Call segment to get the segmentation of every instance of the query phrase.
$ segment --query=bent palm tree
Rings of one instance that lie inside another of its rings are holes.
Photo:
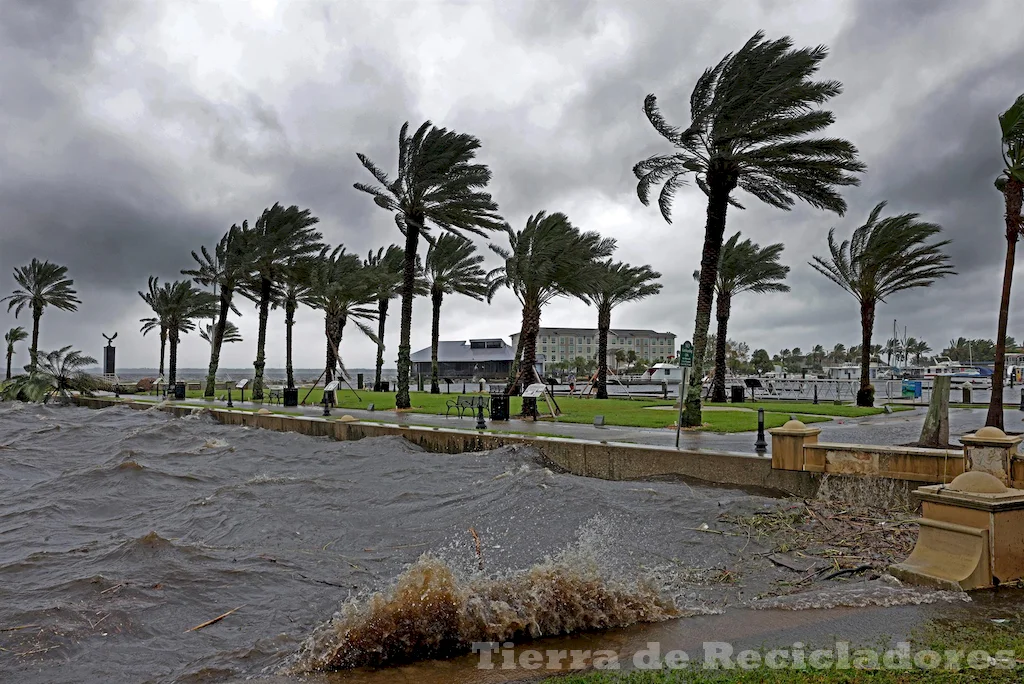
[[[19,376],[3,389],[3,399],[18,398],[29,401],[46,403],[52,396],[57,396],[64,402],[70,401],[71,393],[75,391],[87,393],[99,386],[96,380],[82,369],[97,364],[97,360],[76,350],[72,350],[70,345],[57,350],[43,353],[37,357],[37,363],[29,368],[28,374]]]
[[[673,196],[691,174],[708,199],[693,342],[695,366],[686,401],[684,425],[700,425],[700,385],[720,253],[725,231],[728,205],[743,208],[731,195],[737,187],[772,206],[789,211],[797,198],[815,207],[842,215],[847,207],[835,188],[859,183],[851,174],[865,170],[853,145],[844,139],[807,137],[834,123],[832,112],[815,109],[843,90],[839,81],[810,81],[827,55],[827,47],[793,49],[790,37],[767,42],[759,31],[738,52],[726,55],[716,66],[703,72],[691,95],[691,123],[684,131],[669,125],[660,114],[654,94],[646,97],[644,111],[657,132],[678,148],[674,154],[652,156],[634,166],[639,200],[647,206],[652,189],[662,183],[658,204],[664,219],[670,223]]]
[[[253,227],[249,244],[250,273],[240,290],[244,296],[256,303],[259,311],[259,322],[256,358],[254,362],[255,374],[251,398],[256,401],[263,399],[263,379],[265,364],[266,331],[270,306],[281,284],[285,271],[293,260],[314,255],[321,249],[322,234],[311,228],[320,221],[307,210],[301,210],[295,205],[286,208],[276,202],[272,207],[265,210]]]
[[[375,255],[371,250],[363,265],[369,269],[376,289],[378,312],[377,352],[373,390],[378,392],[382,385],[382,370],[384,359],[384,340],[387,314],[390,300],[397,296],[402,283],[404,253],[401,247],[394,244],[385,249],[381,247]]]
[[[787,292],[791,289],[782,282],[786,277],[790,269],[778,262],[784,247],[782,243],[776,243],[763,248],[747,239],[739,243],[740,233],[738,232],[722,245],[716,282],[716,308],[717,328],[715,349],[714,374],[712,385],[712,402],[726,402],[725,381],[728,323],[731,312],[732,296],[748,291],[758,293]],[[700,272],[694,272],[694,280],[699,280]]]
[[[302,301],[313,308],[323,310],[325,315],[326,359],[325,382],[335,380],[335,369],[339,370],[339,377],[347,377],[347,372],[340,358],[340,346],[345,326],[350,319],[372,341],[377,342],[377,338],[367,322],[377,318],[377,310],[371,307],[376,301],[376,290],[360,260],[356,255],[346,253],[344,247],[339,246],[329,253],[325,249],[319,258],[314,261],[309,273],[309,288]]]
[[[247,222],[243,222],[241,227],[233,224],[216,245],[212,256],[205,246],[201,248],[201,254],[191,253],[199,268],[182,270],[182,274],[191,276],[194,281],[203,286],[213,286],[218,297],[218,313],[212,332],[211,353],[204,396],[210,398],[214,396],[221,349],[228,323],[227,318],[229,310],[239,314],[233,302],[234,293],[247,276],[250,267],[247,243],[250,234]]]
[[[222,336],[222,343],[235,343],[244,341],[236,324],[230,321],[225,324]],[[216,325],[208,324],[201,328],[199,334],[202,339],[213,345],[216,331]]]
[[[150,276],[148,280],[148,287],[147,292],[137,292],[140,296],[152,310],[155,315],[151,317],[140,319],[143,324],[140,330],[144,336],[155,330],[159,330],[160,346],[160,356],[158,374],[163,379],[165,370],[165,358],[168,328],[168,320],[167,316],[168,304],[167,298],[169,291],[166,282],[162,289],[159,285],[158,277]]]
[[[598,312],[597,399],[608,399],[607,386],[608,356],[607,343],[610,326],[612,309],[621,304],[642,299],[660,292],[663,286],[656,282],[662,275],[646,266],[635,267],[619,262],[613,263],[610,259],[600,264],[600,268],[586,289],[587,299],[597,306]],[[629,351],[634,355],[632,361],[636,361],[635,352]]]
[[[872,346],[871,341],[877,303],[886,301],[891,294],[909,289],[929,286],[940,277],[956,274],[942,249],[951,241],[927,242],[942,231],[940,225],[918,221],[916,212],[879,218],[887,202],[880,202],[871,212],[866,223],[854,230],[852,238],[837,244],[834,238],[835,228],[830,229],[828,240],[831,258],[814,256],[810,265],[856,298],[860,306],[862,338],[859,348],[861,368],[860,389],[857,396],[858,406],[872,406],[874,392],[870,379],[870,364],[873,355],[881,352],[881,346]]]
[[[585,299],[588,289],[599,272],[598,260],[609,257],[616,247],[615,239],[603,238],[594,231],[582,232],[571,224],[564,213],[547,214],[542,211],[528,218],[525,228],[516,232],[506,224],[505,229],[511,247],[506,248],[491,244],[490,248],[504,260],[504,265],[491,271],[490,275],[495,287],[505,286],[512,290],[522,306],[521,332],[518,346],[508,379],[506,393],[515,393],[519,384],[519,368],[532,369],[536,364],[536,346],[542,307],[554,298],[568,296]]]
[[[438,355],[440,308],[445,294],[461,294],[476,300],[486,300],[490,302],[496,288],[492,285],[487,273],[480,265],[485,258],[477,253],[473,242],[451,233],[441,235],[428,248],[425,260],[425,275],[429,288],[432,306],[431,351],[431,394],[439,394]]]
[[[33,323],[30,350],[30,366],[35,367],[37,359],[40,323],[45,307],[50,306],[62,310],[72,312],[77,311],[77,305],[81,303],[73,288],[74,280],[67,278],[67,267],[33,258],[28,265],[15,268],[14,277],[20,288],[15,290],[12,294],[0,300],[8,302],[8,312],[14,307],[16,319],[24,308],[30,308]]]
[[[1021,211],[1024,198],[1024,95],[1020,95],[1010,109],[999,116],[1004,161],[1006,166],[996,181],[996,186],[1003,195],[1005,208],[1005,237],[1007,244],[996,341],[994,369],[990,402],[986,422],[987,426],[1003,427],[1002,391],[1005,373],[1006,334],[1008,323],[1009,305],[1015,256],[1016,243],[1024,227],[1024,216]]]
[[[303,258],[290,261],[282,273],[280,287],[275,293],[272,303],[273,308],[284,307],[285,315],[286,347],[286,379],[288,388],[294,388],[293,351],[293,331],[295,319],[295,313],[300,303],[304,301],[309,292],[309,274],[316,260],[312,258]]]
[[[164,285],[165,292],[167,331],[169,346],[168,377],[168,385],[173,387],[176,381],[177,351],[181,336],[196,329],[196,320],[214,317],[218,310],[218,297],[195,287],[188,281],[175,281]]]
[[[6,380],[11,380],[12,361],[15,351],[15,344],[28,338],[28,334],[21,325],[10,329],[5,335],[4,339],[6,343]]]
[[[416,288],[417,266],[416,253],[420,234],[428,232],[432,226],[461,235],[460,230],[485,236],[485,231],[502,229],[502,221],[490,194],[483,191],[492,177],[487,165],[472,162],[481,143],[473,136],[435,127],[428,120],[409,138],[407,121],[400,130],[397,178],[392,180],[365,155],[357,154],[359,160],[381,186],[355,183],[355,188],[372,195],[377,205],[394,213],[396,222],[405,237],[404,261],[403,265],[401,327],[398,360],[397,409],[410,408],[409,388],[412,308]]]

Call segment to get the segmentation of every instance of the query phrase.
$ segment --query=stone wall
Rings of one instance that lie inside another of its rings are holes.
[[[929,449],[925,448],[831,443],[816,443],[803,445],[804,460],[803,471],[848,476],[872,476],[926,483],[947,483],[964,471],[964,453],[959,450]]]

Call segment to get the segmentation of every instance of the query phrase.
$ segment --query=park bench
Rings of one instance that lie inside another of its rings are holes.
[[[269,391],[268,396],[268,403],[275,404],[275,403],[279,404],[283,402],[283,396],[284,386],[273,386],[268,388]]]
[[[467,410],[472,417],[480,407],[489,414],[488,396],[477,396],[461,395],[453,400],[451,399],[446,402],[447,406],[446,415],[447,418],[452,409],[456,410],[460,418],[464,417]]]

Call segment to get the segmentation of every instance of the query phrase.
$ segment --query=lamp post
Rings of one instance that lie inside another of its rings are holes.
[[[476,429],[483,430],[487,428],[484,418],[483,397],[479,397],[477,404],[477,418]]]
[[[759,454],[764,454],[767,450],[767,443],[765,439],[764,428],[764,408],[758,408],[758,418],[757,437],[755,443],[755,451]]]

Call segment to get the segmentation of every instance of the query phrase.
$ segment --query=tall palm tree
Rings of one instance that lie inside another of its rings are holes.
[[[221,341],[225,344],[230,343],[235,343],[244,341],[236,324],[230,321],[227,321],[224,328]],[[211,324],[207,324],[200,328],[200,337],[204,340],[213,345],[216,331],[216,326]]]
[[[21,325],[12,328],[5,334],[4,339],[6,343],[6,380],[11,380],[12,361],[15,351],[15,344],[28,338],[28,334]]]
[[[528,218],[524,229],[515,232],[506,223],[505,230],[511,247],[506,248],[491,244],[490,248],[504,260],[503,266],[494,269],[490,275],[496,287],[505,286],[512,290],[522,306],[522,318],[520,338],[508,380],[507,393],[513,393],[518,387],[519,368],[532,369],[536,363],[536,346],[542,307],[555,298],[565,296],[585,298],[589,286],[600,271],[599,260],[609,257],[617,245],[614,239],[601,237],[596,231],[583,232],[571,224],[564,213],[547,214],[542,211]]]
[[[29,368],[29,373],[17,377],[5,387],[2,393],[3,399],[20,398],[24,400],[45,403],[55,395],[65,402],[69,400],[73,391],[86,392],[96,389],[98,384],[94,378],[82,370],[97,363],[95,358],[85,355],[68,345],[58,350],[43,352],[37,357],[37,363]]]
[[[166,305],[167,334],[169,345],[168,374],[168,386],[174,386],[176,380],[177,352],[181,336],[196,329],[196,321],[211,318],[217,314],[219,302],[217,297],[210,293],[196,287],[189,281],[175,281],[171,283],[165,283],[162,298]]]
[[[376,289],[378,310],[377,354],[373,390],[379,391],[382,384],[382,371],[384,359],[384,340],[387,314],[390,300],[398,296],[403,278],[404,250],[395,244],[386,248],[380,247],[375,255],[371,250],[363,264],[372,274]]]
[[[156,315],[139,320],[143,324],[140,330],[144,336],[155,330],[159,330],[160,346],[160,356],[158,374],[161,378],[164,377],[166,348],[168,331],[168,305],[167,296],[169,292],[166,282],[163,288],[160,287],[158,277],[150,276],[148,280],[148,288],[146,292],[137,292]]]
[[[852,238],[836,244],[834,227],[830,230],[828,240],[831,258],[814,256],[810,265],[856,298],[860,306],[862,337],[860,348],[861,376],[857,400],[858,406],[872,406],[874,391],[870,381],[869,368],[873,355],[880,353],[881,347],[873,347],[871,341],[877,303],[884,302],[894,293],[914,288],[930,286],[936,279],[955,273],[943,249],[950,241],[927,242],[942,231],[940,225],[918,221],[918,213],[909,213],[879,218],[887,202],[880,202],[871,212],[866,223],[854,230]]]
[[[293,260],[314,255],[322,248],[322,235],[312,228],[320,221],[306,209],[301,210],[295,205],[286,207],[276,203],[271,207],[265,210],[253,226],[248,247],[251,270],[240,291],[246,297],[256,303],[259,311],[259,322],[256,358],[254,362],[255,374],[252,391],[252,400],[257,401],[263,398],[263,380],[265,365],[266,332],[270,306],[282,283],[284,274]]]
[[[403,266],[401,328],[398,361],[397,408],[410,408],[409,388],[412,309],[416,286],[416,253],[420,234],[428,232],[432,226],[458,234],[461,230],[485,236],[485,231],[501,229],[503,224],[491,195],[483,190],[492,178],[487,165],[472,162],[481,143],[475,137],[435,127],[427,120],[410,138],[407,121],[400,130],[397,177],[393,180],[362,153],[356,156],[380,185],[355,184],[355,188],[372,195],[377,205],[394,213],[399,228],[405,237],[404,261]]]
[[[919,341],[912,337],[907,339],[906,351],[908,355],[913,355],[915,365],[916,364],[921,364],[923,356],[932,350],[929,344],[923,340]]]
[[[656,294],[663,288],[657,281],[662,275],[645,265],[636,267],[620,262],[613,262],[609,259],[600,263],[600,268],[586,288],[587,299],[596,306],[598,311],[597,399],[607,399],[608,350],[607,345],[612,310],[620,304],[637,301]],[[630,351],[634,354],[632,358],[627,357],[632,364],[636,361],[635,352]]]
[[[832,362],[837,364],[844,363],[847,357],[846,347],[841,343],[837,343],[830,354]]]
[[[248,275],[250,265],[248,247],[250,233],[247,222],[243,222],[241,226],[233,225],[219,240],[212,254],[203,246],[198,254],[194,250],[191,255],[197,264],[197,268],[182,270],[182,274],[190,276],[197,283],[204,286],[213,286],[218,297],[218,309],[216,321],[213,326],[210,359],[204,396],[210,398],[214,397],[216,386],[216,375],[219,365],[220,354],[225,333],[229,324],[227,318],[229,310],[239,315],[233,301],[234,294]]]
[[[309,289],[301,301],[313,308],[323,310],[325,315],[326,360],[325,373],[326,383],[335,379],[335,370],[346,373],[340,357],[340,344],[347,321],[352,320],[359,330],[376,343],[377,337],[368,323],[376,319],[378,312],[373,306],[377,302],[374,284],[358,256],[346,253],[345,248],[340,246],[329,253],[325,247],[319,258],[313,262],[309,272]]]
[[[210,346],[210,365],[206,378],[205,396],[213,398],[217,383],[217,369],[220,365],[220,350],[226,328],[228,310],[239,313],[233,301],[234,295],[248,275],[250,266],[248,244],[249,235],[249,221],[243,221],[242,226],[232,225],[223,235],[211,253],[204,246],[199,253],[191,253],[197,264],[197,268],[183,269],[181,273],[188,276],[201,286],[213,287],[217,297],[218,309]]]
[[[777,243],[762,247],[748,239],[739,242],[741,233],[737,232],[722,245],[719,261],[716,288],[717,305],[716,309],[717,327],[712,388],[712,402],[726,402],[726,360],[728,323],[731,313],[732,297],[743,292],[765,293],[790,291],[789,286],[783,283],[790,269],[778,262],[785,245]],[[700,271],[694,271],[694,280],[700,280]],[[798,350],[793,350],[793,355],[799,355]]]
[[[1005,209],[1005,237],[1007,244],[999,314],[991,397],[985,425],[1003,428],[1002,392],[1005,375],[1005,341],[1008,323],[1009,304],[1014,266],[1016,243],[1024,228],[1024,215],[1021,210],[1024,197],[1024,94],[1022,94],[1008,110],[999,116],[1002,148],[1005,167],[996,181],[996,187],[1003,194]]]
[[[731,195],[737,187],[770,205],[788,211],[798,198],[817,208],[843,214],[847,207],[835,188],[859,183],[852,174],[865,170],[853,144],[838,138],[809,138],[834,121],[832,112],[816,108],[842,91],[839,81],[811,81],[827,54],[827,47],[793,49],[790,37],[767,41],[759,30],[738,52],[729,54],[699,78],[690,98],[692,122],[684,131],[669,125],[662,117],[653,94],[646,97],[644,110],[655,130],[678,149],[674,154],[652,156],[634,166],[639,200],[647,206],[651,190],[662,183],[658,203],[664,219],[670,223],[673,196],[691,174],[708,199],[693,343],[695,365],[704,358],[728,205],[743,208]],[[689,427],[701,424],[700,391],[703,369],[697,364],[688,392],[683,420]]]
[[[62,310],[72,312],[77,311],[77,306],[81,303],[73,286],[75,280],[67,278],[67,267],[33,258],[28,265],[15,268],[14,277],[20,288],[0,300],[8,302],[8,312],[14,307],[16,319],[24,308],[29,307],[33,322],[30,352],[30,367],[36,367],[40,324],[45,307],[50,306]]]
[[[273,308],[282,307],[285,312],[286,352],[286,379],[288,388],[294,388],[293,349],[293,330],[297,308],[308,296],[310,287],[309,280],[311,271],[317,261],[315,258],[307,258],[291,259],[282,272],[280,286],[274,293],[272,303]]]
[[[461,294],[476,300],[486,300],[490,302],[496,288],[481,265],[484,260],[483,255],[476,253],[476,247],[472,242],[455,234],[447,233],[440,236],[429,246],[425,260],[425,277],[429,287],[432,306],[431,351],[431,394],[439,394],[438,360],[439,326],[441,305],[445,294]]]

